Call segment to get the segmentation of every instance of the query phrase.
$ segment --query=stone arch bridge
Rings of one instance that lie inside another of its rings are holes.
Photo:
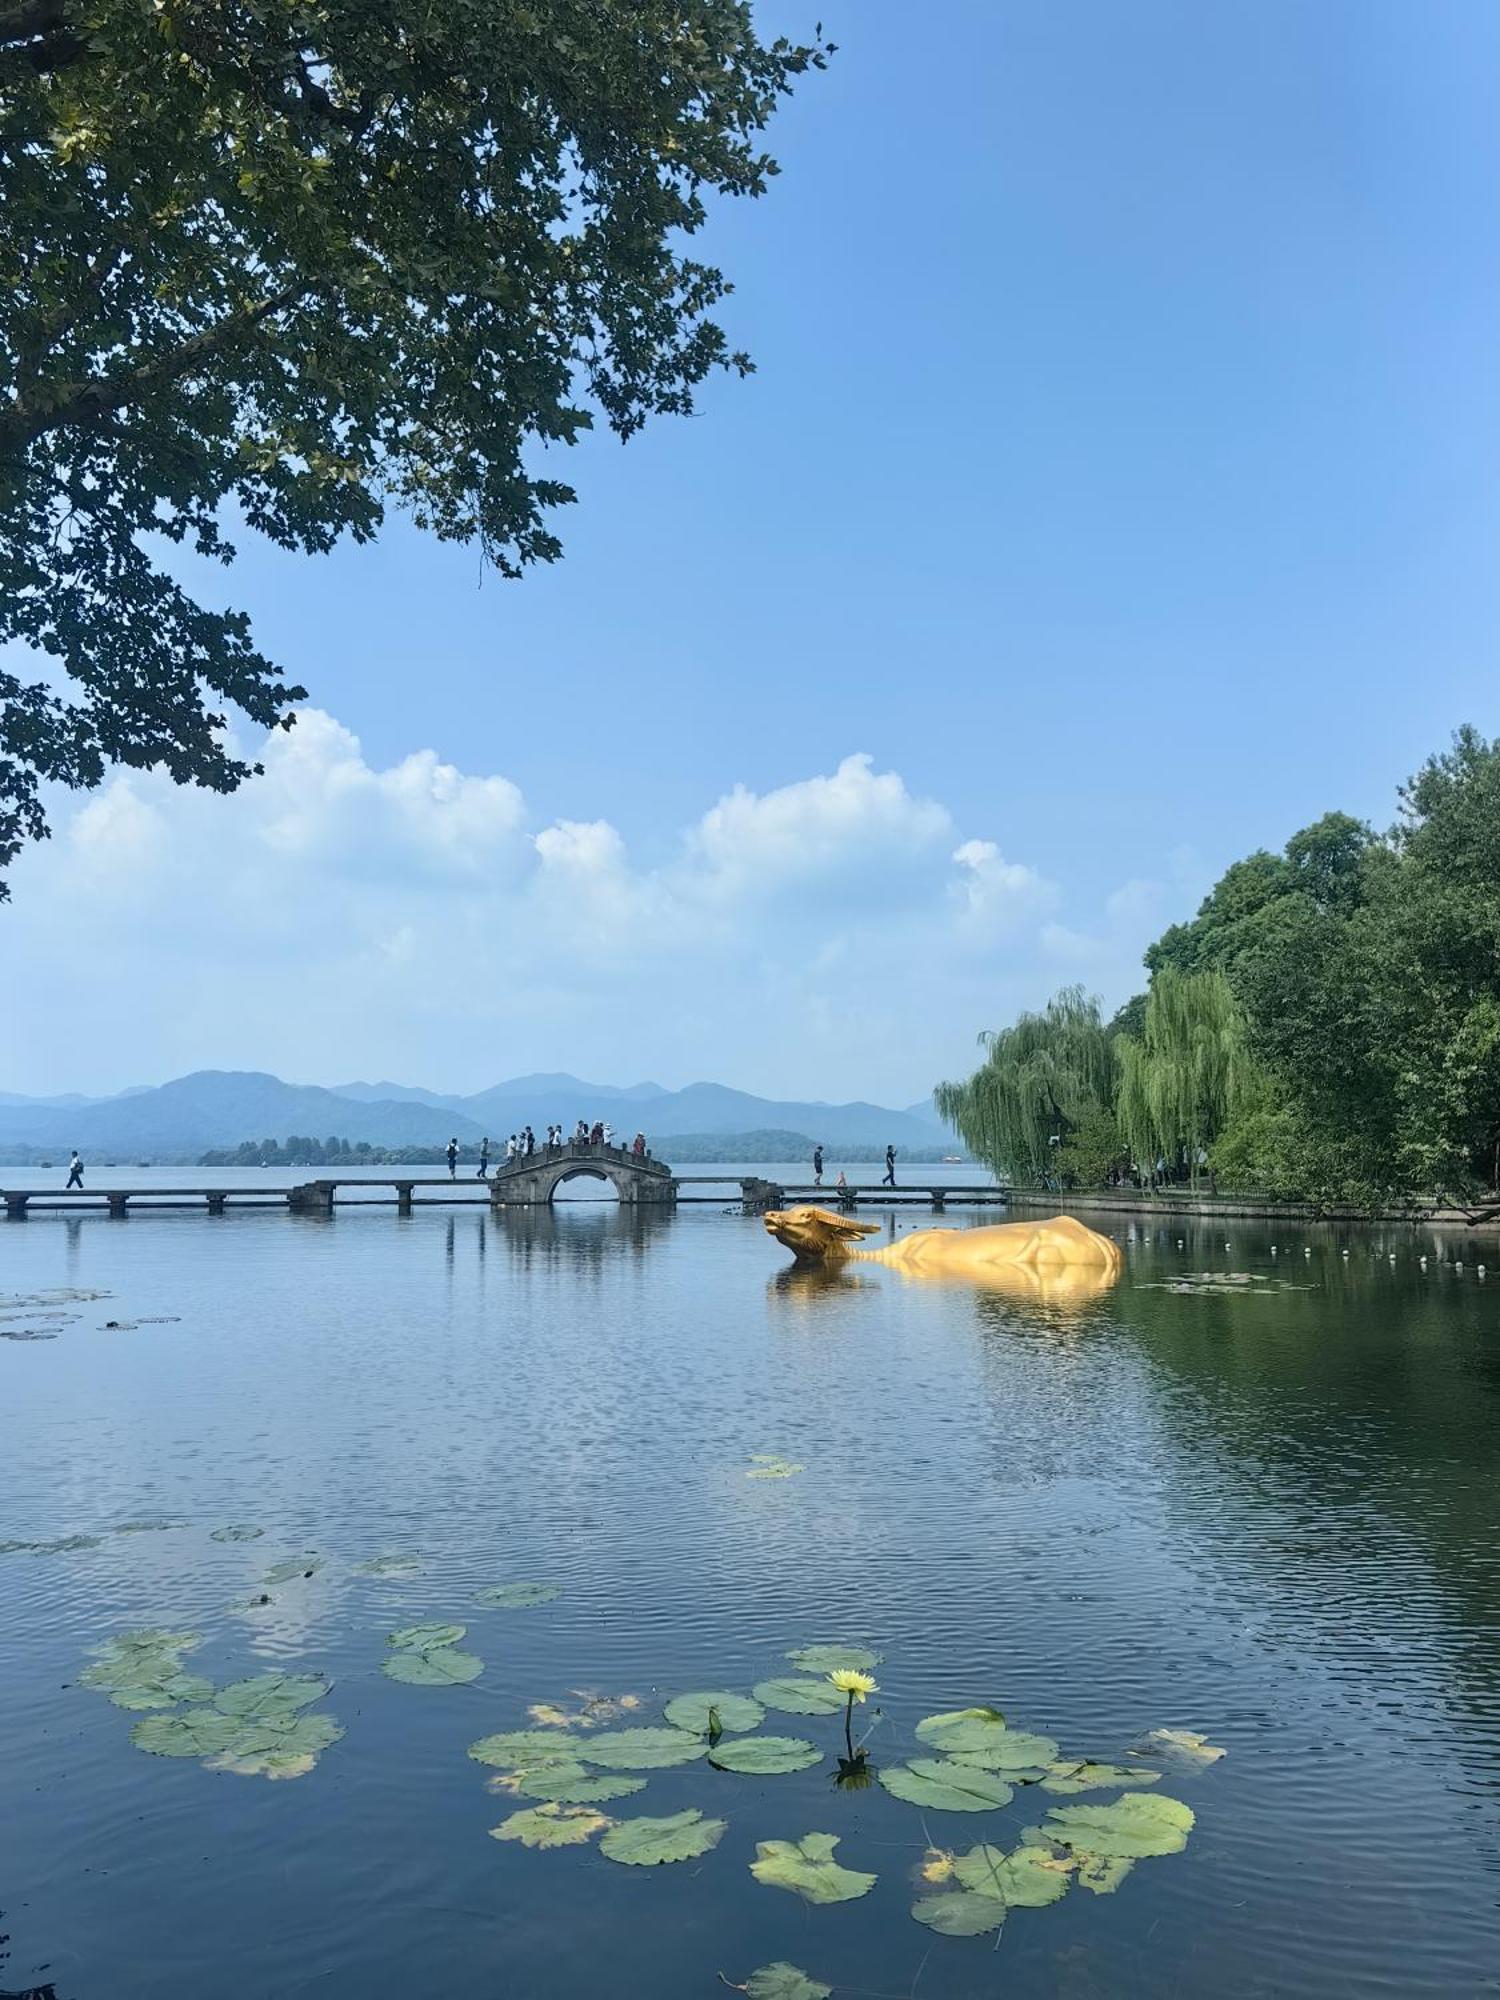
[[[648,1154],[639,1157],[626,1148],[571,1140],[560,1146],[543,1147],[530,1154],[499,1162],[490,1176],[490,1201],[495,1206],[551,1204],[558,1188],[569,1180],[583,1176],[611,1183],[622,1206],[649,1203],[672,1204],[676,1199],[676,1181],[669,1166]]]

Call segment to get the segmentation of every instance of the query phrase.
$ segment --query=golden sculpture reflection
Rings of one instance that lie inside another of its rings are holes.
[[[1107,1292],[1119,1278],[1122,1260],[1117,1244],[1067,1216],[964,1230],[930,1228],[917,1230],[876,1251],[857,1247],[860,1238],[880,1232],[880,1224],[858,1221],[814,1205],[768,1212],[763,1221],[768,1232],[796,1254],[795,1271],[835,1276],[852,1264],[884,1266],[913,1281],[961,1282],[993,1292],[1049,1302],[1080,1300]]]

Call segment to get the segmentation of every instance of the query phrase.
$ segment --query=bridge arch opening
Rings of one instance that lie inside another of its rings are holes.
[[[562,1175],[555,1180],[549,1194],[549,1205],[618,1206],[620,1199],[618,1187],[611,1176],[599,1168],[579,1167]]]

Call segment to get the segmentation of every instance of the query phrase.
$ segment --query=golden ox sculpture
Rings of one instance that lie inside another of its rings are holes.
[[[1118,1245],[1071,1217],[1063,1216],[970,1229],[927,1228],[914,1231],[879,1249],[859,1249],[859,1238],[880,1233],[880,1224],[855,1220],[812,1204],[768,1212],[763,1218],[766,1230],[794,1253],[799,1265],[834,1270],[850,1262],[881,1265],[917,1280],[957,1280],[996,1290],[1051,1299],[1082,1297],[1106,1291],[1119,1277],[1122,1260]]]

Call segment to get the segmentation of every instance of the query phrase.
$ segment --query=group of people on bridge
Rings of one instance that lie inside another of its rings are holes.
[[[885,1151],[885,1172],[881,1185],[894,1188],[896,1184],[895,1173],[896,1149],[893,1144],[888,1144]],[[814,1145],[812,1163],[815,1187],[822,1188],[824,1172],[824,1148],[821,1142]],[[840,1189],[845,1189],[848,1185],[844,1172],[840,1170],[835,1185]]]
[[[509,1135],[505,1143],[504,1158],[507,1165],[521,1158],[532,1158],[538,1153],[547,1155],[570,1147],[614,1149],[617,1135],[609,1121],[595,1121],[592,1125],[580,1117],[572,1134],[566,1134],[563,1124],[547,1125],[544,1141],[539,1144],[532,1127],[527,1123],[519,1132]],[[476,1178],[489,1178],[491,1159],[491,1140],[486,1136],[482,1139]],[[450,1179],[455,1179],[460,1146],[456,1138],[451,1138],[445,1151]],[[644,1133],[638,1130],[628,1150],[635,1159],[646,1159],[648,1150]]]

